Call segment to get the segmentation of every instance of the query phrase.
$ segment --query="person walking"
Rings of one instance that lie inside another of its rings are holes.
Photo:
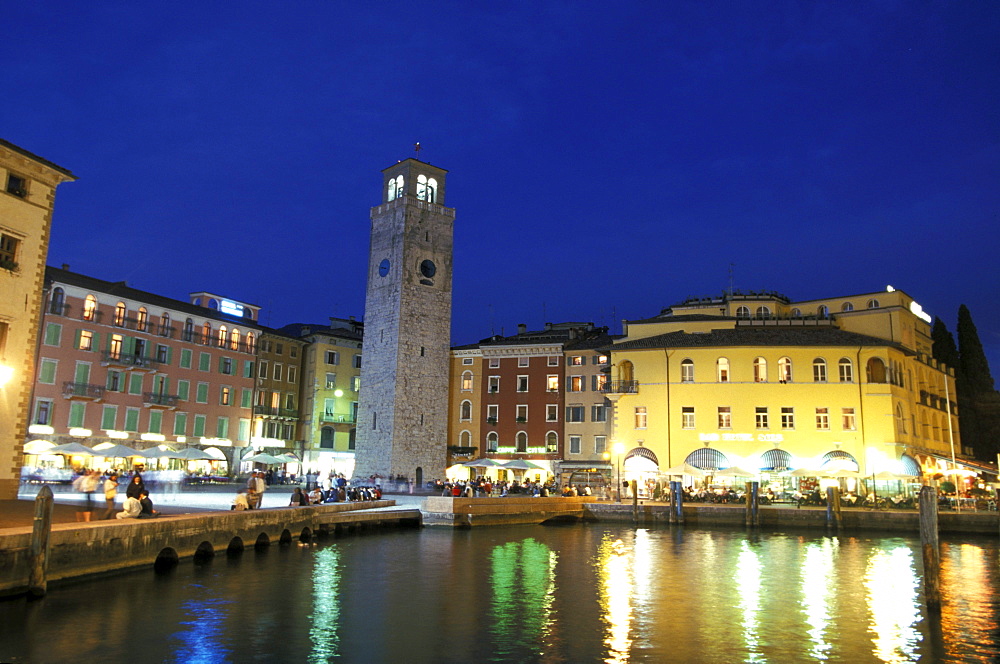
[[[103,519],[108,520],[113,518],[115,509],[115,503],[118,487],[118,476],[113,471],[105,481],[103,487],[106,504],[106,511]]]

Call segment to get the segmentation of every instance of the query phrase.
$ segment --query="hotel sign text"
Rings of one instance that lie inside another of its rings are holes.
[[[757,434],[745,433],[703,433],[698,435],[701,442],[716,442],[720,441],[729,442],[751,442],[755,441],[762,442],[783,442],[783,434],[773,434],[761,433]]]

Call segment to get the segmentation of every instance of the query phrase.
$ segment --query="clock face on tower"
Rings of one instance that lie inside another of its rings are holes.
[[[380,262],[378,270],[381,277],[385,277],[388,273],[391,265],[389,259],[384,259]]]
[[[420,271],[423,276],[427,278],[432,278],[436,273],[436,266],[434,262],[428,259],[424,259],[420,265]]]

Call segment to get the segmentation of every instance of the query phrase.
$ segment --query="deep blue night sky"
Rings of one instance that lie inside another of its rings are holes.
[[[996,372],[1000,365],[1000,282],[994,257],[1000,244],[1000,2],[601,2],[475,3],[462,2],[24,3],[4,15],[0,83],[4,98],[0,136],[73,171],[80,180],[59,187],[49,263],[180,299],[205,289],[265,306],[262,322],[273,325],[363,314],[369,208],[380,202],[381,170],[423,146],[422,159],[449,170],[447,205],[457,208],[453,343],[462,344],[524,324],[586,319],[618,329],[619,319],[647,317],[687,296],[720,294],[732,280],[736,288],[777,290],[795,299],[857,294],[894,286],[907,292],[954,332],[958,305],[969,305]]]

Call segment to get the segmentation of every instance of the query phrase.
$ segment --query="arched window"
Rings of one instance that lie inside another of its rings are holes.
[[[823,358],[815,358],[813,361],[814,382],[827,382],[827,364]]]
[[[681,382],[691,383],[694,382],[694,362],[688,358],[681,361]]]
[[[879,308],[880,304],[878,300],[873,298],[869,300],[867,304],[867,308],[872,309]]]
[[[194,324],[192,318],[187,318],[185,322],[182,334],[183,341],[191,341],[193,337],[194,333]]]
[[[460,411],[460,419],[463,421],[471,421],[472,417],[472,406],[471,401],[467,400],[463,400],[461,404]]]
[[[858,471],[860,468],[856,458],[850,453],[840,450],[837,450],[826,453],[821,460],[820,467],[823,468],[841,469]]]
[[[471,371],[467,371],[463,372],[461,382],[461,391],[473,391],[473,375]]]
[[[321,434],[320,447],[329,449],[334,447],[334,436],[335,432],[333,427],[326,426],[321,428]]]
[[[436,193],[437,183],[434,178],[428,178],[423,174],[417,176],[417,198],[420,200],[425,200],[432,203],[436,201]]]
[[[718,470],[730,467],[731,465],[726,456],[717,450],[709,448],[700,448],[689,454],[684,462],[703,470]]]
[[[792,382],[792,361],[787,357],[780,357],[778,363],[778,378],[780,383],[785,383]]]
[[[851,360],[845,357],[840,359],[838,363],[839,371],[839,376],[840,382],[850,383],[854,381],[853,374],[853,364]]]
[[[817,312],[818,318],[825,319],[829,317],[829,309],[826,305],[822,305],[818,307]]]
[[[234,328],[230,333],[230,350],[239,350],[241,334],[239,330]]]
[[[737,308],[736,315],[737,319],[747,319],[751,318],[751,314],[750,309],[746,306],[741,306]]]
[[[634,370],[633,365],[629,360],[624,360],[618,364],[618,371],[619,381],[624,382],[630,382],[634,380]]]
[[[465,447],[471,447],[472,437],[471,432],[467,430],[463,430],[460,435],[460,446]]]
[[[765,358],[761,357],[754,358],[753,364],[754,382],[767,382],[767,363]]]
[[[842,312],[849,312],[854,310],[854,308],[853,304],[849,302],[845,302],[842,306]]]
[[[906,426],[906,422],[903,409],[901,404],[897,402],[895,410],[895,415],[897,428],[897,432],[901,434],[907,434]]]
[[[803,315],[802,314],[800,309],[796,307],[791,309],[791,314],[793,318],[799,318]]]
[[[759,306],[756,310],[755,316],[759,319],[769,319],[772,313],[769,307],[765,306]]]
[[[388,184],[387,201],[391,201],[401,197],[404,195],[404,180],[402,175],[398,175],[397,177],[389,180]]]
[[[62,315],[65,302],[65,295],[64,290],[60,287],[53,288],[50,304],[50,312],[57,315]]]
[[[217,341],[217,346],[223,349],[226,345],[227,339],[227,329],[224,325],[219,328],[218,332]]]
[[[251,332],[249,330],[246,336],[246,340],[247,352],[251,354],[256,353],[256,342],[255,335]]]
[[[771,472],[782,472],[791,469],[792,458],[789,452],[779,449],[772,449],[764,452],[760,458],[760,470]]]
[[[528,437],[526,432],[522,431],[516,433],[515,442],[516,451],[522,453],[527,451],[528,441]]]
[[[487,434],[487,452],[496,452],[498,449],[498,434],[495,432],[491,432]]]
[[[113,321],[114,325],[119,327],[124,326],[126,314],[126,305],[122,302],[118,302],[115,307],[114,312],[114,317]]]
[[[727,358],[722,357],[717,360],[717,382],[729,382],[729,362]]]
[[[170,335],[170,316],[168,312],[162,312],[160,320],[160,330],[159,332],[161,336],[166,336]]]
[[[868,359],[866,366],[867,382],[872,383],[886,383],[886,368],[884,362],[878,357]]]
[[[556,453],[558,450],[558,437],[557,433],[553,431],[549,431],[546,435],[546,453]]]
[[[212,342],[212,335],[213,329],[211,323],[206,321],[202,328],[202,340],[201,340],[204,345],[210,345]]]
[[[137,312],[136,327],[137,331],[146,331],[148,322],[148,310],[144,307],[140,307]]]

